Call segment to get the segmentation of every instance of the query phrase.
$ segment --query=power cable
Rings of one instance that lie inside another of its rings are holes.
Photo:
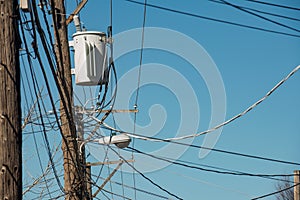
[[[255,200],[264,198],[270,196],[280,193],[293,188],[299,185],[300,185],[300,183],[298,183],[296,184],[291,186],[283,189],[281,190],[277,190],[279,191],[274,192],[264,195],[254,198],[250,199],[252,200]]]
[[[97,183],[100,177],[104,167],[104,165],[101,165],[98,175],[96,179],[95,183]],[[103,164],[108,157],[108,146],[105,150],[105,147],[103,146],[105,153],[102,163],[103,161]]]
[[[44,37],[45,36],[39,20],[35,0],[32,1],[33,15],[35,16],[35,22],[42,44],[43,45],[46,56],[54,79],[64,108],[65,109],[67,108],[67,104],[64,98],[62,97],[64,96],[62,90],[63,88],[60,87],[58,78],[57,78],[53,63],[52,64],[50,53],[47,47],[47,45],[46,41]],[[51,94],[51,91],[46,72],[43,65],[41,60],[39,60],[39,62],[44,79],[45,79],[46,87],[48,91],[51,103],[53,108],[53,112],[58,123],[58,127],[63,140],[66,145],[67,151],[71,152],[70,151],[67,140],[63,134],[62,128],[59,124],[58,113],[57,115],[53,98]],[[67,117],[69,123],[70,127],[73,123],[71,119],[70,113],[65,110],[65,113]],[[70,157],[73,163],[76,164],[80,162],[75,162],[75,160],[72,154],[70,154]],[[35,44],[34,49],[37,55],[38,52],[39,53],[37,49],[37,44]],[[79,170],[80,166],[76,166],[77,173],[80,174]],[[76,156],[77,161],[78,160],[78,156]],[[34,19],[31,15],[32,20]],[[32,14],[32,12],[29,13]]]
[[[164,169],[164,172],[165,176],[169,176],[173,177],[174,175],[188,180],[191,181],[207,185],[207,186],[216,188],[221,190],[233,192],[233,193],[238,194],[249,197],[252,196],[249,194],[244,192],[237,189],[234,189],[226,186],[211,182],[200,179],[192,174],[192,176],[191,176],[181,173],[181,170],[177,170],[177,169],[172,170],[172,169],[168,167]],[[156,168],[158,164],[149,160],[148,162],[142,162],[141,164],[146,166],[149,167],[149,166],[152,167]],[[189,185],[193,185],[193,183],[189,183]],[[169,175],[166,174],[168,173]],[[182,181],[181,179],[180,181]]]
[[[237,9],[244,12],[252,15],[262,19],[264,20],[272,23],[289,29],[297,32],[300,32],[298,29],[292,27],[281,23],[270,19],[261,15],[255,13],[241,7],[224,0],[219,0],[225,4]]]
[[[124,182],[123,172],[123,168],[121,164],[120,171],[120,176],[121,182],[122,186],[121,184],[122,190],[122,195],[125,196]],[[120,155],[120,151],[119,149],[119,153]]]
[[[241,176],[260,177],[282,177],[295,176],[292,174],[256,174],[240,172],[228,171],[222,171],[213,169],[209,169],[197,166],[191,165],[190,165],[176,161],[173,161],[162,157],[158,157],[151,154],[146,153],[131,147],[126,147],[138,153],[160,160],[173,164],[188,168],[196,169],[199,170],[209,172],[220,174],[229,175]]]
[[[143,60],[144,45],[145,35],[145,28],[146,20],[147,4],[147,0],[145,0],[143,6],[144,4],[143,16],[142,33],[140,53],[139,65],[138,76],[137,88],[136,92],[135,105],[134,104],[135,108],[136,108],[138,101],[139,91],[140,89],[141,75]]]
[[[42,174],[45,174],[42,164],[41,160],[40,151],[39,153],[36,139],[36,135],[34,133],[33,136],[36,151],[38,158],[39,164]],[[22,87],[24,91],[25,101],[27,105],[27,109],[29,112],[33,112],[31,111],[35,110],[34,107],[31,107],[34,109],[29,109],[29,105],[27,97],[25,90],[25,87],[24,78],[25,77],[21,76],[21,80],[23,87]],[[32,87],[30,87],[28,75],[26,70],[23,71],[25,71],[24,75],[25,74],[27,81],[28,86],[30,90],[30,95],[33,102],[33,97],[32,90],[30,88]],[[45,180],[46,189],[48,193],[50,198],[51,198],[51,196],[48,184],[46,181],[45,175],[44,177],[43,175],[44,182]],[[25,65],[23,57],[22,58],[22,63],[25,68]],[[31,128],[33,132],[34,130],[32,124],[31,123]],[[40,93],[43,91],[40,91],[39,94],[40,97]],[[21,29],[23,28],[21,24]],[[39,99],[35,100],[38,101]],[[32,105],[34,106],[36,105]],[[30,115],[30,113],[28,114]],[[30,60],[30,57],[29,58]]]
[[[115,196],[123,198],[127,200],[131,200],[131,198],[126,197],[122,195],[117,194],[107,190],[106,191],[103,187],[102,190],[103,191],[112,195],[113,196]],[[114,199],[114,198],[113,197],[113,199]]]
[[[232,25],[245,28],[262,31],[272,33],[288,36],[297,37],[295,38],[300,38],[300,35],[290,34],[291,33],[282,32],[264,28],[253,26],[243,24],[224,20],[215,18],[203,16],[196,14],[194,14],[187,12],[177,10],[168,8],[166,7],[159,6],[152,4],[147,4],[148,7],[152,7],[153,8],[170,12],[179,14],[193,17],[207,20],[222,23]],[[144,4],[133,0],[124,0],[135,4],[143,5]]]
[[[51,154],[52,153],[48,151],[48,155],[51,162],[51,165],[56,179],[59,187],[60,187],[61,191],[64,192],[64,190],[61,184],[57,174],[56,169],[53,162]],[[37,83],[35,83],[36,79],[34,78],[34,74],[33,69],[31,65],[31,62],[29,54],[27,57],[30,68],[30,70],[33,82],[34,90],[36,96],[38,99],[38,96],[36,92],[37,91],[36,86]],[[21,25],[21,29],[23,40],[25,47],[26,51],[28,51],[28,48],[25,36],[24,30]],[[38,100],[38,107],[41,114],[40,104],[39,106],[39,101]],[[46,131],[47,130],[43,129],[43,132],[46,137]],[[40,59],[40,57],[36,57],[39,59]],[[41,118],[42,122],[43,124],[43,121]],[[45,128],[44,125],[43,127]],[[47,147],[49,147],[48,145]]]
[[[122,156],[115,150],[109,146],[108,147],[116,154],[130,167],[135,171],[141,176],[153,185],[166,193],[176,198],[176,199],[183,200],[183,199],[172,193],[167,190],[158,184],[156,183],[148,177],[138,170],[131,164]]]
[[[50,41],[50,45],[48,41],[48,46],[50,46],[52,50],[52,55],[54,56],[54,60],[57,61],[58,59],[57,60],[57,55],[54,53],[55,51],[54,43],[52,37],[51,31],[50,30],[50,26],[48,20],[46,16],[46,13],[44,7],[44,3],[41,3],[41,9],[43,14],[43,18],[46,26],[47,34],[48,32],[48,37]],[[56,61],[56,65],[58,66],[58,64]]]
[[[36,134],[33,134],[33,136],[35,148],[38,158],[39,164],[43,175],[45,173],[43,169],[42,164],[40,153],[38,149],[37,141],[36,136]],[[50,198],[50,199],[52,198],[51,195],[48,184],[46,180],[46,178],[44,175],[43,179],[44,179],[47,191]]]
[[[103,195],[107,200],[112,200],[104,193],[105,192],[101,190],[101,192]],[[99,198],[98,197],[98,199],[99,199]]]
[[[245,172],[237,171],[238,170],[233,170],[220,167],[213,166],[204,164],[195,163],[190,161],[186,161],[178,159],[169,158],[160,156],[154,156],[153,154],[145,153],[145,155],[159,160],[161,158],[166,159],[170,161],[176,161],[182,163],[193,165],[204,167],[210,168],[218,170],[228,171],[242,174],[243,173],[245,174]],[[291,181],[275,178],[267,176],[261,176],[260,178],[270,179],[273,180],[287,182],[291,182]],[[144,154],[144,152],[138,152],[135,150],[131,150],[131,152],[134,151],[137,153]],[[126,151],[126,150],[128,151],[127,149],[123,149]],[[148,154],[150,155],[147,155]]]
[[[289,20],[298,21],[300,21],[300,19],[288,16],[277,14],[273,13],[260,10],[244,6],[239,6],[239,7],[244,9],[253,11],[259,13],[268,15],[277,17]],[[208,0],[215,3],[224,4],[224,3],[218,0]]]
[[[141,192],[147,194],[151,196],[157,197],[163,199],[169,199],[169,198],[155,193],[151,192],[141,189],[137,188],[127,185],[126,185],[122,183],[117,182],[112,180],[108,180],[114,184],[124,187],[135,190],[139,192]],[[103,180],[105,180],[105,178],[99,177]]]
[[[300,8],[297,8],[289,6],[282,5],[271,3],[261,1],[255,0],[245,0],[247,1],[256,3],[268,5],[282,8],[294,10],[300,11]]]
[[[218,152],[223,153],[239,156],[245,157],[262,160],[280,163],[285,164],[293,165],[297,165],[300,166],[300,163],[293,162],[276,159],[269,158],[265,157],[252,155],[235,152],[224,150],[213,148],[205,147],[197,145],[182,143],[175,141],[171,140],[163,139],[152,137],[148,137],[119,130],[107,125],[108,124],[103,123],[104,128],[105,128],[116,131],[117,132],[126,134],[129,136],[148,141],[159,142],[167,142],[185,146],[187,146],[200,149],[204,149]]]
[[[110,193],[111,195],[111,199],[114,199],[114,196],[112,184],[113,183],[109,182]],[[107,169],[108,175],[111,174],[109,162],[107,165]]]
[[[104,73],[104,76],[107,76],[108,81],[105,84],[104,93],[102,97],[100,103],[99,101],[101,96],[102,90],[102,84],[100,83],[99,91],[97,99],[98,99],[97,106],[98,108],[96,109],[101,110],[103,109],[112,103],[111,108],[110,106],[110,111],[105,114],[108,116],[110,114],[113,108],[116,96],[117,90],[117,78],[116,71],[114,63],[113,54],[114,54],[112,38],[113,14],[113,4],[112,0],[110,0],[110,24],[107,29],[108,40],[110,44],[110,51],[109,66],[107,72]],[[114,93],[115,94],[111,95],[111,99],[105,104],[106,97],[108,90],[109,76],[112,69],[113,71],[113,75],[115,79],[116,85],[115,83],[115,88]],[[100,111],[99,114],[98,113],[97,118],[100,114]],[[101,81],[102,80],[98,81],[101,82]],[[106,56],[106,51],[105,54]]]
[[[72,162],[67,161],[67,165],[74,165],[78,177],[82,176],[83,172],[80,165],[79,155],[76,138],[76,125],[74,124],[74,120],[72,112],[72,102],[73,104],[72,95],[72,89],[66,85],[71,85],[71,83],[66,81],[65,77],[64,66],[64,59],[69,59],[69,57],[63,56],[62,47],[58,27],[64,25],[57,23],[57,11],[54,0],[50,0],[51,4],[50,6],[51,8],[53,25],[54,29],[54,35],[56,39],[57,46],[56,50],[59,58],[59,61],[56,56],[56,61],[58,70],[58,74],[56,75],[50,64],[50,66],[54,78],[59,92],[61,102],[62,102],[61,106],[64,110],[63,114],[66,115],[67,124],[64,125],[69,127],[68,128],[71,133],[67,133],[71,140],[75,149],[76,150],[70,151],[68,144],[69,143],[66,139],[64,134],[61,130],[61,135],[63,135],[64,143],[68,152],[68,156],[70,156]],[[36,23],[40,30],[41,29],[40,24]],[[73,154],[75,154],[75,159],[73,155]],[[62,11],[64,15],[64,11]],[[36,14],[36,8],[35,11]]]
[[[46,42],[45,41],[43,30],[42,30],[38,20],[38,17],[35,4],[35,0],[32,4],[33,10],[33,12],[35,15],[36,16],[37,28],[39,32],[41,40],[43,44],[46,55],[50,65],[51,71],[52,69],[53,76],[55,80],[58,87],[58,91],[61,92],[59,87],[58,82],[55,75],[55,72],[52,61],[51,62],[51,57],[48,51]],[[42,65],[41,59],[39,58],[38,60],[40,64],[44,77],[46,83],[47,89],[49,93],[50,100],[53,107],[54,113],[59,126],[59,121],[55,108],[55,104],[54,106],[53,100],[47,78],[46,78],[44,69]],[[37,49],[37,45],[35,42],[35,51],[37,55],[38,53]],[[61,135],[62,133],[62,131],[60,125],[59,127]],[[62,134],[62,136],[63,140],[67,140],[66,139]],[[70,151],[68,145],[67,146],[67,151]],[[71,154],[71,159],[74,160],[73,156]],[[63,105],[64,103],[64,98],[62,101]],[[76,168],[77,170],[79,169],[77,168]],[[33,16],[32,19],[33,21]],[[61,93],[60,94],[61,96]],[[67,114],[68,116],[68,113]]]
[[[117,90],[117,79],[116,70],[114,64],[114,53],[113,42],[111,42],[110,47],[110,58],[109,62],[111,66],[112,65],[114,72],[114,77],[116,82],[115,83],[115,89],[113,93],[113,86],[111,86],[111,98],[115,99],[113,100],[115,101]],[[112,39],[112,35],[113,19],[113,0],[110,0],[110,25],[108,28],[108,36],[111,40]],[[114,113],[110,113],[112,114],[112,118],[114,127],[116,127],[116,123],[114,115]],[[121,180],[122,184],[123,184],[123,172],[122,167],[122,165],[120,170],[121,172]],[[122,186],[122,191],[123,199],[127,198],[125,196],[125,194],[124,187]],[[111,108],[109,112],[111,112],[113,108],[114,104],[114,102],[113,101],[113,106],[111,106]],[[110,187],[112,188],[111,181],[110,183]],[[113,133],[111,130],[111,137]],[[109,170],[109,165],[108,168]]]
[[[139,64],[138,75],[137,84],[136,95],[135,100],[134,109],[137,110],[138,106],[138,100],[140,88],[141,76],[143,60],[144,43],[145,33],[146,16],[147,8],[147,0],[144,1],[143,20],[142,27],[141,42],[140,55]],[[137,132],[136,131],[137,113],[138,112],[135,112],[134,115],[134,122],[133,133]],[[135,172],[133,169],[133,175],[132,173],[133,179],[134,187],[136,187]],[[135,144],[135,141],[133,138],[132,144],[133,148]],[[137,199],[137,194],[135,189],[135,199]],[[132,153],[132,159],[134,159],[133,155]],[[134,167],[134,164],[133,165]]]
[[[242,112],[236,115],[220,124],[219,124],[212,128],[208,129],[208,130],[193,134],[183,136],[179,137],[169,138],[163,140],[167,141],[171,141],[180,140],[191,138],[193,138],[210,133],[228,124],[245,115],[256,107],[261,103],[264,101],[275,91],[284,83],[291,77],[300,69],[300,65],[297,66],[297,67],[293,69],[290,73],[275,85],[272,89],[267,92],[265,96],[264,96],[246,109]],[[128,135],[136,138],[149,140],[149,138],[142,136],[141,136],[134,134],[129,134],[128,132]]]

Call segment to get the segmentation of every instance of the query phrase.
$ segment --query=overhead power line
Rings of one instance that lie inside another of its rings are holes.
[[[262,19],[264,20],[272,23],[289,29],[297,32],[300,32],[298,29],[292,27],[281,23],[270,19],[261,15],[257,14],[256,13],[243,8],[235,4],[229,3],[230,2],[223,0],[219,0],[225,4],[237,9],[241,11],[252,15]]]
[[[206,167],[219,170],[234,172],[239,173],[246,173],[244,172],[243,172],[236,170],[227,169],[222,167],[218,167],[204,164],[197,163],[189,161],[177,159],[164,157],[160,156],[156,156],[158,159],[162,157],[163,158],[167,159],[171,161],[176,161],[182,163],[194,165],[204,167]],[[259,178],[263,178],[273,180],[285,182],[289,182],[292,183],[292,181],[287,180],[283,179],[270,177],[262,176]],[[126,150],[128,149],[123,149]]]
[[[300,19],[288,16],[278,14],[274,13],[268,12],[261,10],[256,9],[244,6],[239,6],[239,7],[244,9],[253,11],[259,13],[263,14],[277,17],[290,20],[296,21],[300,21]],[[224,3],[218,0],[208,0],[215,3],[224,4]]]
[[[140,88],[141,75],[143,60],[144,45],[145,29],[146,20],[147,4],[147,0],[145,0],[144,3],[143,18],[142,31],[141,40],[140,57],[139,63],[138,78],[137,88],[136,93],[135,104],[135,108],[136,108],[138,101],[139,90]],[[136,116],[136,113],[135,114]],[[136,119],[135,120],[136,122]]]
[[[138,108],[138,100],[140,88],[141,76],[143,60],[144,45],[145,29],[146,20],[147,4],[147,0],[144,0],[143,18],[142,30],[141,41],[140,55],[139,64],[138,74],[137,85],[135,101],[134,108],[136,111]],[[134,116],[133,134],[134,133],[136,132],[136,124],[137,118],[137,114],[135,111]],[[135,172],[134,170],[132,175],[133,177],[134,188],[135,186],[136,188]],[[134,147],[135,141],[134,139],[132,142],[132,146]],[[135,189],[135,199],[137,199],[137,194]],[[133,155],[132,153],[132,157],[133,159]],[[134,167],[134,164],[133,165]]]
[[[103,123],[104,128],[118,132],[127,134],[128,135],[135,138],[144,140],[148,141],[159,142],[167,142],[185,146],[187,146],[195,148],[209,150],[222,153],[234,155],[238,156],[245,157],[262,160],[280,163],[285,164],[293,165],[297,165],[300,166],[300,163],[293,162],[276,159],[269,158],[265,157],[252,155],[241,153],[224,150],[213,148],[205,147],[197,145],[183,143],[175,141],[170,140],[144,136],[138,134],[134,134],[129,132],[121,131],[123,130],[114,129],[113,127],[109,126],[105,123]]]
[[[291,77],[300,69],[300,65],[297,66],[297,67],[293,69],[290,73],[275,85],[271,90],[267,92],[265,96],[264,96],[253,104],[254,105],[249,106],[247,109],[242,112],[238,114],[218,125],[208,130],[193,134],[183,136],[179,137],[169,138],[163,139],[166,141],[182,140],[185,139],[192,138],[207,134],[219,129],[220,128],[230,123],[243,116],[252,110],[265,100],[275,91],[284,83]],[[128,132],[128,135],[136,138],[149,140],[149,138],[143,136],[139,136],[134,134],[129,134]],[[162,140],[157,140],[160,141]]]
[[[275,85],[267,94],[252,105],[242,112],[238,114],[226,121],[212,128],[205,131],[200,132],[200,133],[188,135],[180,137],[169,138],[165,139],[161,139],[152,137],[148,137],[141,135],[124,131],[116,129],[104,123],[101,124],[106,128],[117,132],[124,133],[134,138],[151,141],[158,142],[170,142],[183,145],[188,145],[183,143],[175,142],[175,140],[181,140],[189,138],[196,137],[212,132],[226,125],[243,116],[249,112],[265,100],[276,90],[291,77],[300,69],[300,65],[295,68],[284,78]],[[275,159],[265,158],[264,157],[248,155],[239,153],[220,150],[216,150],[216,149],[198,146],[193,145],[189,145],[189,146],[193,147],[206,149],[226,153],[230,153],[230,154],[259,159],[276,162],[280,163],[296,165],[300,165],[299,163],[284,161]]]
[[[110,182],[117,185],[127,188],[138,191],[139,192],[150,195],[156,197],[163,199],[169,199],[169,198],[155,193],[148,191],[138,188],[123,184],[123,183],[118,182],[111,180],[108,181]],[[105,178],[100,177],[100,179],[105,180]]]
[[[113,196],[115,196],[120,197],[127,200],[131,200],[131,198],[129,198],[123,195],[118,194],[111,191],[105,190],[107,189],[102,188],[101,191],[102,193],[103,191],[112,195],[112,199],[114,199]],[[109,199],[111,198],[106,197]]]
[[[235,22],[227,21],[215,18],[203,16],[196,14],[191,13],[177,10],[165,7],[159,6],[153,4],[149,4],[148,2],[147,6],[150,7],[157,9],[171,12],[184,15],[202,19],[213,21],[226,24],[237,26],[245,28],[267,32],[278,34],[282,35],[295,37],[300,38],[300,35],[297,35],[284,32],[277,31],[259,27],[247,25]],[[143,5],[145,4],[132,0],[124,0],[135,4]]]
[[[34,21],[37,28],[37,32],[38,32],[48,61],[53,77],[55,80],[56,85],[60,96],[61,96],[62,98],[63,94],[62,90],[64,89],[59,86],[59,81],[56,75],[56,70],[52,61],[49,49],[48,49],[46,40],[44,32],[40,23],[36,6],[36,4],[35,0],[32,1],[33,15],[31,11],[31,20]],[[58,119],[58,115],[56,111],[54,102],[53,98],[51,94],[51,91],[47,76],[46,77],[46,72],[41,60],[39,60],[40,67],[45,81],[47,90],[49,94],[51,104],[52,104],[53,109],[56,120],[58,123],[58,125],[60,120]],[[61,134],[62,138],[66,144],[67,144],[67,139],[64,137],[61,126],[59,126],[58,126]],[[64,98],[63,97],[61,102],[64,106],[64,108],[68,107]],[[36,54],[40,54],[37,48],[37,44],[36,44],[34,49]],[[71,123],[69,113],[65,112],[67,116],[69,123]],[[75,163],[74,159],[72,155],[69,156],[71,156],[71,160]],[[67,150],[68,151],[70,152],[69,146],[67,145]],[[36,34],[35,30],[33,34]]]
[[[48,140],[47,141],[47,136],[45,128],[45,126],[43,126],[43,130],[41,130],[45,137],[46,142],[48,142],[46,146],[50,162],[51,162],[52,169],[54,173],[57,183],[61,191],[64,192],[64,190],[60,181],[57,174],[57,171],[53,162],[51,153]],[[35,74],[33,71],[33,67],[31,63],[31,59],[28,53],[27,53],[27,57],[30,69],[30,72],[33,83],[35,96],[36,96],[37,99],[39,95],[36,93],[39,92],[39,89],[35,87],[37,87],[37,84]],[[22,20],[21,23],[21,30],[23,41],[25,46],[26,52],[29,52],[29,51],[26,38],[25,37],[25,33],[24,28],[22,25]],[[39,61],[41,61],[40,56],[38,53],[38,52],[35,48],[35,52],[37,57]],[[36,42],[36,34],[35,29],[33,29],[34,33],[34,39]],[[39,103],[37,100],[39,111],[41,114],[41,109]],[[51,91],[47,87],[50,97],[51,95]],[[31,18],[34,23],[34,19],[32,15]],[[45,80],[47,84],[47,79],[45,79]],[[41,117],[42,123],[43,125],[43,121]],[[41,63],[41,68],[43,67]]]
[[[264,195],[254,198],[250,199],[253,200],[255,200],[264,198],[270,196],[280,193],[293,188],[299,185],[300,185],[300,183],[293,185],[289,187],[282,189],[283,190],[279,190],[275,192],[274,192]]]
[[[262,4],[273,6],[287,9],[296,10],[300,11],[300,8],[297,8],[289,6],[282,5],[271,3],[261,1],[255,0],[247,0],[245,1],[253,2],[257,3]]]
[[[223,171],[214,169],[210,169],[193,165],[188,164],[170,160],[166,158],[154,156],[154,155],[146,153],[131,147],[126,147],[138,153],[149,156],[150,157],[163,161],[173,164],[181,166],[188,168],[195,169],[203,171],[215,173],[219,174],[230,175],[241,176],[260,177],[271,177],[294,176],[294,174],[256,174],[240,172],[228,171]]]
[[[172,193],[158,184],[156,183],[152,180],[137,169],[131,164],[115,150],[109,146],[108,146],[115,154],[119,156],[119,158],[123,160],[126,164],[139,174],[145,179],[151,183],[153,185],[163,191],[172,196],[176,198],[176,199],[183,200],[183,199],[176,195]]]

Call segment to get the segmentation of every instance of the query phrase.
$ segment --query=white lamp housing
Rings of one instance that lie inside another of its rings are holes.
[[[130,145],[131,139],[128,135],[127,135],[123,133],[123,134],[116,135],[112,136],[108,136],[100,138],[98,142],[101,144],[105,144],[106,145],[111,144],[115,144],[117,147],[122,148],[128,147],[129,143]]]

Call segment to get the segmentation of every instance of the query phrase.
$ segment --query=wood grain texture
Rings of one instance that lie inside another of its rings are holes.
[[[20,81],[19,50],[20,45],[18,25],[18,0],[0,0],[0,200],[13,200],[22,199],[22,145],[21,122],[21,114]]]

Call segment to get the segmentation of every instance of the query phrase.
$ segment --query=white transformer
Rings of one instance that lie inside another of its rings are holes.
[[[69,45],[74,47],[75,67],[75,81],[77,85],[88,86],[98,85],[107,83],[108,79],[107,63],[106,42],[106,34],[102,32],[92,31],[77,31],[73,36],[73,40]]]

